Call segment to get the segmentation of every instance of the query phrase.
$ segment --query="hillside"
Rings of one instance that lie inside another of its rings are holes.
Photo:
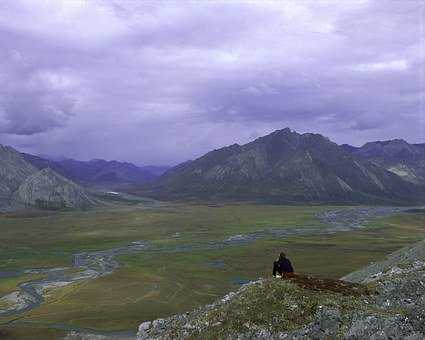
[[[156,182],[151,191],[153,195],[165,198],[192,198],[223,199],[227,198],[271,200],[285,202],[382,202],[396,203],[421,201],[425,196],[425,186],[406,182],[397,175],[381,166],[349,151],[319,134],[299,134],[289,129],[282,129],[244,145],[236,144],[213,151],[193,161],[186,162],[168,171]]]
[[[26,178],[13,195],[13,199],[18,202],[22,202],[26,205],[33,206],[45,209],[59,209],[71,207],[76,208],[86,208],[94,204],[94,200],[90,198],[83,188],[58,174],[49,168],[45,168]]]
[[[62,208],[81,208],[90,206],[95,203],[89,197],[83,188],[60,175],[50,168],[39,170],[31,164],[25,160],[21,154],[12,148],[0,145],[0,209],[5,210],[12,210],[29,206],[41,208],[57,209]]]
[[[412,183],[425,185],[425,144],[410,144],[403,140],[399,139],[393,139],[395,140],[370,142],[358,148],[346,145],[342,145],[343,148],[354,155],[367,159],[399,176],[404,180]]]
[[[0,206],[8,204],[12,195],[19,187],[22,182],[28,177],[36,173],[37,169],[23,159],[13,148],[0,145]]]
[[[425,286],[423,282],[425,275],[425,241],[403,249],[391,255],[381,262],[373,264],[347,276],[340,280],[330,280],[301,276],[288,280],[264,279],[244,285],[235,293],[231,293],[215,303],[185,314],[140,324],[137,340],[164,339],[344,339],[404,339],[425,339]]]

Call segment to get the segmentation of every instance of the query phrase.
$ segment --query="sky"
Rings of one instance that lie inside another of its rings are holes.
[[[299,132],[319,132],[337,143],[360,145],[368,141],[402,138],[415,143],[424,142],[425,52],[425,2],[404,0],[346,1],[211,1],[43,0],[0,0],[0,142],[26,152],[83,159],[101,158],[129,161],[139,164],[176,164],[199,156],[213,149],[235,143],[245,143],[275,130],[288,127]]]

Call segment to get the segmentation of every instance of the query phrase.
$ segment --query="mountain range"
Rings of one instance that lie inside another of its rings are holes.
[[[110,189],[114,188],[138,185],[152,181],[159,177],[169,167],[161,166],[151,166],[139,167],[131,163],[96,159],[88,161],[82,161],[64,158],[52,158],[48,156],[42,157],[19,152],[9,146],[0,146],[0,210],[13,210],[30,206],[46,209],[83,208],[95,205],[99,202],[91,196],[85,188],[101,187]]]
[[[67,178],[86,186],[104,186],[135,185],[150,182],[157,178],[169,168],[164,166],[149,166],[139,167],[131,163],[115,161],[108,161],[101,159],[95,159],[88,161],[83,161],[71,159],[51,159],[46,156],[42,157],[23,153],[23,158],[40,170],[42,169],[49,168]]]
[[[395,204],[421,202],[425,201],[424,168],[424,144],[410,144],[401,140],[368,143],[360,148],[344,145],[340,146],[320,134],[307,133],[300,134],[287,128],[257,139],[244,145],[236,144],[212,151],[197,159],[183,163],[167,171],[156,181],[146,188],[148,194],[164,198],[229,199],[244,199],[265,200],[286,203],[296,202],[379,203]]]
[[[410,144],[403,140],[398,139],[387,141],[382,141],[370,142],[358,148],[348,145],[341,145],[345,150],[355,155],[371,161],[375,164],[384,168],[396,174],[406,181],[416,184],[425,184],[425,144]]]
[[[139,167],[131,163],[101,160],[82,161],[60,158],[55,160],[18,152],[10,147],[0,146],[0,206],[20,204],[44,207],[82,207],[94,203],[83,187],[101,186],[111,188],[123,188],[131,192],[162,199],[249,200],[282,203],[355,203],[412,204],[425,202],[425,144],[410,144],[400,139],[370,142],[360,147],[336,144],[320,134],[308,133],[301,134],[286,128],[262,137],[243,145],[235,144],[212,151],[194,160],[185,162],[172,168],[151,166]]]

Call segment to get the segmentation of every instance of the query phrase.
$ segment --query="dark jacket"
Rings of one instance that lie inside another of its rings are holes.
[[[281,259],[280,259],[274,262],[273,270],[273,274],[275,277],[276,273],[279,273],[281,276],[282,274],[283,273],[292,273],[295,271],[294,270],[291,263],[289,259],[285,258]]]

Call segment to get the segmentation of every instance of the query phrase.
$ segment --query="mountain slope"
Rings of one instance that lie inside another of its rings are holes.
[[[57,161],[42,157],[24,153],[21,153],[23,159],[39,170],[49,168],[60,174],[65,177],[70,178],[71,178],[71,176],[63,166],[61,166],[60,161]]]
[[[358,148],[346,145],[341,146],[347,151],[357,156],[367,159],[380,166],[397,175],[404,180],[416,184],[425,184],[425,144],[410,144],[403,140],[399,139],[393,139],[395,140],[370,142]]]
[[[13,199],[26,205],[34,206],[45,209],[59,209],[71,207],[76,208],[86,208],[94,204],[94,202],[86,193],[83,188],[55,172],[49,168],[46,168],[26,178],[13,195]]]
[[[18,188],[21,183],[29,176],[37,172],[37,169],[23,159],[20,154],[10,147],[0,145],[0,204],[8,201],[10,197]]]
[[[237,144],[210,152],[196,160],[184,163],[166,172],[155,185],[154,190],[164,197],[231,198],[257,198],[266,197],[289,202],[364,202],[391,201],[395,202],[420,200],[425,192],[424,188],[404,181],[400,177],[376,164],[352,154],[319,134],[299,134],[288,129],[282,129],[260,138],[252,142],[241,146]]]
[[[10,210],[26,206],[35,206],[43,208],[79,208],[86,207],[94,203],[85,192],[83,188],[68,180],[49,168],[39,170],[24,159],[23,155],[12,148],[0,145],[0,208]]]
[[[146,171],[155,176],[156,178],[160,176],[165,173],[165,172],[171,168],[170,166],[163,166],[149,165],[145,165],[147,166],[142,166],[140,167],[141,169]]]

